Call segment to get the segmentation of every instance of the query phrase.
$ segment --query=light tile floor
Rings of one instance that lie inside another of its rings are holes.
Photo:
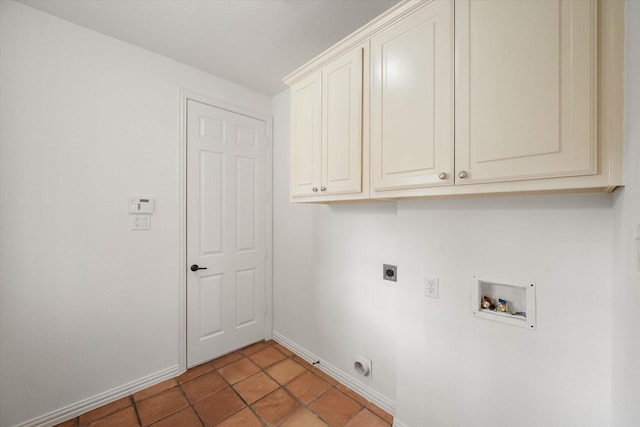
[[[299,427],[390,427],[393,421],[392,416],[294,354],[274,341],[264,341],[193,368],[178,377],[161,383],[84,414],[79,417],[60,424],[56,427],[130,427],[137,426],[172,427],[262,427],[266,426]]]

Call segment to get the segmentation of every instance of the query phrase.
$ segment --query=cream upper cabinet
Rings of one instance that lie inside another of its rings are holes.
[[[406,17],[371,38],[371,197],[389,197],[390,191],[452,184],[454,168],[453,99],[453,2],[446,0],[437,0],[426,4]]]
[[[457,62],[455,100],[455,133],[456,185],[597,174],[597,78],[597,2],[592,0],[522,0],[514,1],[492,0],[457,0],[455,4],[455,45]]]
[[[284,79],[291,88],[291,201],[327,202],[355,199],[393,199],[417,197],[561,191],[611,191],[622,184],[622,153],[624,2],[603,0],[404,0]]]
[[[366,49],[362,46],[343,55],[322,68],[322,91],[323,95],[322,122],[322,187],[327,195],[358,193],[362,192],[362,150],[363,134],[362,130],[363,94],[363,62]]]
[[[302,80],[290,88],[290,193],[292,197],[317,194],[321,181],[321,159],[322,155],[321,140],[321,73],[317,72]]]
[[[339,56],[318,70],[291,86],[290,194],[292,199],[300,197],[310,198],[314,201],[329,201],[368,197],[363,190],[363,90],[364,62],[368,57],[367,45],[360,45]]]

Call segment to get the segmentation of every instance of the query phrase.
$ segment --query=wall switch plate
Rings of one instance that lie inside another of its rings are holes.
[[[427,277],[426,280],[425,292],[425,296],[437,299],[439,299],[439,278],[437,277]]]
[[[150,215],[129,215],[130,219],[130,230],[150,230]]]
[[[154,213],[154,198],[145,196],[130,196],[128,199],[128,207],[129,213],[134,214],[150,214]]]

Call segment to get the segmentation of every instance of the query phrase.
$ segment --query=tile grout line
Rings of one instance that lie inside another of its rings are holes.
[[[132,393],[132,395],[130,397],[134,411],[135,414],[139,424],[141,426],[143,425],[138,410],[137,402],[135,400]]]
[[[286,357],[263,368],[261,366],[261,371],[278,383],[280,388],[300,404],[300,407],[307,410],[330,427],[330,422],[324,419],[321,415],[311,408],[311,405],[333,390],[340,393],[355,403],[359,408],[355,415],[345,421],[347,423],[361,411],[367,409],[367,405],[363,405],[336,387],[342,383],[331,384],[316,374],[313,370],[318,368],[302,359],[301,364],[295,354],[289,355],[283,353]],[[307,404],[289,390],[286,386],[307,372],[311,373],[329,386],[325,392],[319,395]],[[268,368],[281,362],[288,359],[303,367],[306,371],[290,379],[286,384],[281,384],[267,372]],[[280,424],[284,424],[288,420],[300,409],[298,409],[283,420]],[[266,398],[272,392],[258,399],[254,404]],[[275,348],[276,351],[281,351]],[[373,415],[378,416],[372,413]]]
[[[310,407],[332,391],[339,393],[357,405],[358,410],[341,425],[347,424],[360,413],[365,410],[390,427],[394,425],[368,407],[372,402],[361,396],[365,403],[363,404],[337,387],[341,386],[346,390],[358,395],[355,391],[331,377],[331,382],[326,379],[327,374],[314,365],[308,362],[278,343],[272,340],[266,340],[248,346],[203,363],[192,369],[208,365],[212,369],[195,373],[195,376],[184,381],[178,379],[189,371],[173,378],[181,396],[185,399],[187,406],[154,421],[150,427],[167,419],[188,408],[195,413],[197,419],[202,427],[206,427],[206,423],[194,405],[204,399],[229,387],[244,406],[220,420],[215,425],[222,423],[248,408],[263,427],[268,427],[268,423],[257,413],[253,406],[280,389],[297,403],[296,409],[286,415],[277,425],[283,425],[301,410],[306,410],[328,426],[332,424]],[[279,387],[262,396],[251,404],[248,403],[234,386],[262,372],[267,378],[275,382]],[[286,386],[308,372],[329,386],[327,390],[316,396],[308,404],[304,402]],[[191,402],[183,386],[202,377],[214,373],[223,380],[226,387],[216,391],[195,402]],[[245,359],[260,369],[232,384],[223,376],[220,370]],[[305,370],[282,384],[267,371],[270,367],[289,360],[302,367]],[[263,367],[263,366],[250,357],[268,349],[272,349],[285,356]],[[168,391],[174,387],[169,387],[145,398],[137,402],[132,394],[128,397],[139,426],[144,426],[139,412],[138,404]],[[236,353],[238,358],[216,367],[214,362]],[[80,415],[74,419],[76,426],[80,426]],[[108,414],[100,418],[92,421],[92,423],[108,417],[114,414]],[[324,374],[319,376],[318,372]]]
[[[310,363],[296,354],[294,353],[289,357],[297,363],[306,368],[308,372],[310,372],[330,386],[329,389],[317,397],[307,405],[306,405],[301,401],[306,408],[329,426],[330,426],[330,422],[325,420],[321,415],[311,408],[311,405],[318,401],[332,390],[340,393],[357,404],[361,408],[353,416],[346,420],[344,425],[348,424],[354,417],[358,415],[361,411],[366,410],[385,424],[391,427],[392,425],[379,415],[370,409],[369,405],[373,403],[368,400],[334,378],[330,377],[336,382],[332,384],[316,373],[320,372],[324,375],[328,375],[316,366],[314,366],[320,362]],[[341,386],[362,398],[366,403],[362,404],[345,392],[339,389],[338,386]],[[288,384],[294,380],[291,380]]]
[[[250,404],[244,400],[244,399],[231,384],[229,385],[243,402],[247,405],[246,407],[253,413],[262,425],[264,427],[268,427],[268,425],[256,411],[253,407],[256,403],[260,401],[270,394],[282,387],[279,383],[266,372],[266,368],[274,365],[279,362],[276,362],[264,368],[256,363],[249,355],[242,353],[245,356],[232,363],[234,363],[241,360],[245,358],[249,359],[253,363],[260,368],[260,371],[246,377],[239,381],[234,384],[238,384],[248,378],[261,372],[265,374],[269,378],[273,380],[277,383],[279,387],[275,390],[269,393]],[[270,347],[274,347],[271,343]],[[255,354],[263,350],[257,352],[251,354]],[[229,418],[233,415],[231,415],[225,419]]]
[[[200,415],[196,410],[191,401],[186,394],[186,393],[182,387],[182,383],[178,381],[176,381],[177,386],[183,396],[188,404],[188,406],[187,407],[191,409],[195,414],[202,427],[206,425],[202,419]],[[197,376],[190,380],[194,380],[201,376]],[[176,412],[177,413],[181,411],[185,409],[183,408]],[[159,419],[156,423],[160,421]],[[150,427],[154,426],[152,424]]]
[[[305,409],[314,415],[324,423],[330,426],[330,422],[326,420],[319,414],[311,408],[311,405],[333,390],[343,395],[354,403],[359,407],[357,412],[351,417],[345,421],[345,425],[353,418],[362,411],[365,410],[369,412],[384,423],[388,424],[386,421],[368,408],[369,400],[364,405],[338,388],[339,384],[347,389],[352,390],[338,382],[331,384],[314,372],[318,368],[302,359],[302,364],[298,359],[295,354],[289,355],[281,351],[272,344],[266,346],[271,347],[286,357],[263,367],[257,363],[251,356],[267,349],[263,349],[247,354],[240,351],[243,357],[227,364],[214,369],[225,381],[229,386],[242,401],[254,414],[263,425],[267,425],[261,417],[254,410],[253,405],[261,401],[274,392],[281,389],[297,402],[299,403],[300,407],[281,421],[280,425],[284,424],[297,412],[301,409]],[[263,396],[250,405],[238,392],[233,386],[261,372],[278,384],[278,388]],[[307,404],[290,391],[286,386],[302,375],[307,372],[309,372],[330,386],[325,392],[319,395],[312,401]],[[243,359],[249,359],[249,361],[259,367],[260,371],[247,376],[233,384],[230,383],[217,371],[225,366],[238,362]],[[305,371],[294,377],[284,384],[279,383],[276,378],[270,375],[267,369],[288,359],[303,367]],[[237,411],[220,421],[222,422],[241,411]]]
[[[253,413],[264,426],[268,426],[266,423],[255,410],[253,406],[264,399],[271,394],[280,389],[296,401],[299,402],[301,407],[307,409],[317,416],[308,406],[286,388],[286,384],[289,384],[304,373],[301,373],[293,378],[285,384],[282,384],[267,371],[267,369],[288,359],[293,361],[301,366],[305,369],[305,372],[310,372],[310,370],[304,366],[299,364],[293,357],[284,353],[276,348],[274,344],[267,344],[268,346],[281,353],[286,357],[263,367],[257,364],[251,356],[264,350],[260,350],[250,354],[241,353],[245,356],[229,364],[234,363],[246,358],[260,368],[260,371],[250,375],[238,381],[234,385],[228,384]],[[279,387],[263,396],[262,396],[251,404],[245,401],[243,397],[242,397],[233,386],[261,372],[263,373],[269,378],[275,382]],[[297,410],[281,421],[279,425],[283,424],[297,412]],[[224,420],[234,415],[232,414]]]
[[[220,423],[224,422],[224,421],[238,413],[242,411],[243,409],[248,408],[256,417],[264,427],[266,425],[262,419],[253,409],[249,403],[245,401],[245,399],[238,392],[233,386],[223,375],[218,372],[218,368],[214,368],[215,372],[228,384],[228,386],[236,395],[246,406],[243,408],[229,415],[220,421]],[[233,363],[234,363],[246,358],[250,360],[249,356],[242,354],[245,356],[235,361],[223,366],[228,366]],[[234,384],[237,384],[252,376],[258,374],[256,373],[243,378]]]
[[[230,386],[234,391],[247,406],[246,406],[254,415],[262,425],[264,427],[268,427],[268,425],[260,416],[255,410],[252,405],[254,405],[265,397],[269,395],[271,393],[267,393],[267,395],[263,396],[259,399],[250,404],[247,403],[242,396],[240,396],[236,389],[231,384]],[[273,379],[279,386],[280,389],[281,385],[266,372],[266,366],[264,369],[262,366],[255,364],[260,368],[260,372],[263,372],[267,377]],[[243,359],[244,358],[250,359],[252,363],[256,363],[250,357],[250,355],[247,355],[243,353],[240,353],[244,355]],[[268,347],[274,348],[273,344],[268,344],[267,340],[262,342],[267,343]],[[244,380],[244,379],[239,381],[235,384],[237,384]],[[273,366],[276,362],[268,366]],[[254,374],[253,375],[255,375],[259,373],[259,372]],[[251,375],[250,376],[245,378],[245,379],[250,377]],[[238,360],[238,361],[242,359],[243,358],[239,359]],[[257,353],[261,351],[263,350],[256,352]],[[256,353],[251,353],[254,354]],[[234,363],[236,362],[231,362]],[[229,365],[224,365],[227,366]]]
[[[296,355],[288,355],[276,348],[274,344],[270,346],[285,356],[286,357],[260,369],[262,372],[278,384],[278,389],[275,390],[263,396],[254,403],[255,404],[264,399],[272,393],[279,389],[281,389],[296,401],[300,403],[300,407],[308,410],[322,420],[322,418],[306,404],[302,401],[285,386],[292,382],[306,372],[311,372],[308,368],[298,362],[294,357]],[[305,372],[301,373],[288,381],[286,384],[279,383],[277,379],[270,375],[267,369],[288,359],[296,363],[304,368]],[[287,416],[279,425],[285,424],[293,415],[301,409],[299,407],[297,410]],[[325,395],[328,391],[317,397],[314,401]],[[256,413],[261,422],[265,421]]]
[[[218,370],[237,362],[238,362],[244,359],[249,359],[252,363],[256,363],[249,357],[251,356],[241,352],[242,349],[236,351],[243,355],[241,357],[226,364],[217,367],[213,366],[213,362],[218,359],[214,359],[206,363],[211,364],[212,371],[203,373],[184,382],[187,383],[193,381],[203,376],[214,372],[221,377],[227,386],[225,387],[232,390],[241,401],[246,406],[230,414],[226,417],[220,420],[219,424],[237,414],[246,408],[250,410],[256,417],[262,425],[264,427],[268,427],[261,418],[238,392],[234,387],[234,385],[260,372],[265,372],[258,364],[260,371],[246,377],[233,384],[231,384]],[[192,403],[187,397],[187,401],[188,401],[204,427],[206,424],[193,405],[196,401]],[[210,394],[217,393],[225,389],[222,389]],[[178,383],[181,388],[183,383]],[[233,352],[228,354],[233,354]]]

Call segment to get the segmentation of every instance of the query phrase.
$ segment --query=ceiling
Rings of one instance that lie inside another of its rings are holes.
[[[18,0],[19,2],[96,31],[157,53],[267,95],[274,95],[285,89],[282,78],[398,2],[398,0],[81,0]]]

